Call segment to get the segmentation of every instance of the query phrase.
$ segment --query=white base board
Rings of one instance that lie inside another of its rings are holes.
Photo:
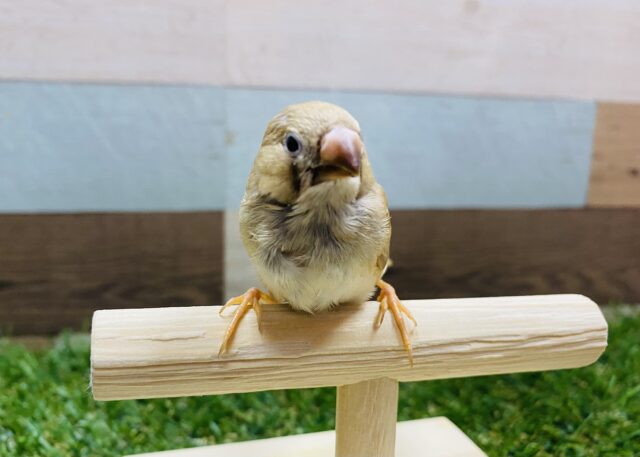
[[[335,454],[335,431],[322,432],[233,443],[170,451],[139,454],[135,457],[253,457],[257,455],[264,457],[329,457]],[[396,457],[416,457],[420,456],[437,457],[487,457],[461,430],[445,417],[438,417],[402,422],[398,422],[396,440]]]

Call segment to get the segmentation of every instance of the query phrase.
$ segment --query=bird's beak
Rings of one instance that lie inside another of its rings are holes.
[[[324,175],[320,181],[348,176],[355,176],[359,174],[363,147],[359,134],[353,130],[341,126],[337,126],[332,129],[322,137],[320,145],[320,166],[321,174]]]

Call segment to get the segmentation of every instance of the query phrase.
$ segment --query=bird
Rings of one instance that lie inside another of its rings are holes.
[[[230,306],[238,306],[220,344],[219,357],[227,352],[240,322],[251,308],[256,313],[259,326],[263,305],[286,303],[295,310],[316,314],[346,304],[360,304],[372,297],[377,286],[380,290],[378,313],[374,321],[375,329],[381,325],[387,310],[391,312],[409,361],[413,365],[412,347],[404,316],[417,325],[416,320],[400,300],[394,288],[382,279],[389,263],[391,224],[386,194],[374,176],[363,141],[359,123],[350,113],[337,105],[321,101],[310,101],[287,106],[269,121],[247,182],[239,213],[240,234],[245,248],[267,292],[253,286],[243,294],[228,300],[220,310],[221,316]]]

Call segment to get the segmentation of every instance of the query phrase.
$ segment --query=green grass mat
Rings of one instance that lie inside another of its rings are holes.
[[[89,349],[87,339],[68,336],[60,338],[52,349],[33,352],[7,340],[0,343],[0,456],[119,456],[128,454],[325,430],[334,428],[335,389],[314,389],[172,399],[108,402],[94,402],[88,390]],[[640,456],[640,314],[613,310],[609,315],[610,327],[609,348],[595,365],[580,369],[551,372],[448,380],[402,384],[400,391],[399,420],[445,415],[451,419],[491,456]]]

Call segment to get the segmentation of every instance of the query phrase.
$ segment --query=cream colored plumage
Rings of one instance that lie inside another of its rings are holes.
[[[225,351],[242,316],[252,307],[260,314],[260,303],[286,302],[294,309],[315,313],[346,303],[362,303],[371,297],[377,285],[381,287],[379,325],[387,308],[391,309],[410,356],[410,347],[401,313],[410,315],[398,300],[392,287],[380,280],[388,260],[391,227],[385,193],[374,177],[361,137],[359,124],[349,113],[335,105],[317,101],[288,106],[270,121],[249,177],[240,211],[240,229],[243,242],[269,295],[252,288],[243,296],[231,298],[226,306],[241,304],[219,352]]]

